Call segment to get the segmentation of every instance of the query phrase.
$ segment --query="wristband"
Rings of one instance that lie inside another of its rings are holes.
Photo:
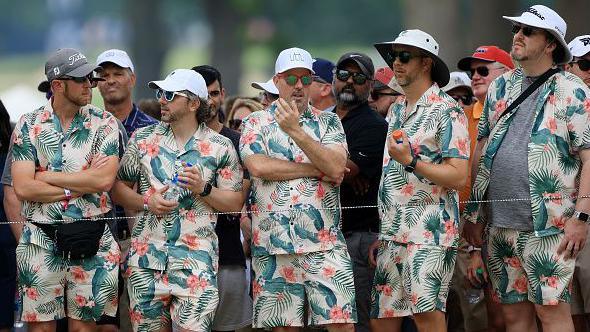
[[[70,190],[66,188],[64,188],[65,200],[69,201],[70,200],[72,199],[72,194]]]
[[[149,200],[154,193],[155,193],[155,189],[153,187],[149,187],[151,188],[143,195],[143,207],[145,211],[149,210]]]
[[[471,253],[475,251],[480,251],[481,253],[482,249],[481,247],[476,247],[472,245],[469,245],[466,252]]]

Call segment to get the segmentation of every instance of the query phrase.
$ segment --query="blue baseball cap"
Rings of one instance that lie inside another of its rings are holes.
[[[332,84],[333,80],[333,70],[335,66],[333,62],[322,58],[315,58],[313,64],[313,70],[315,73],[314,78],[319,80],[323,83],[327,83]]]

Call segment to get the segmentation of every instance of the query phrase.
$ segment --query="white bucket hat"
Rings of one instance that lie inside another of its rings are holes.
[[[583,36],[578,36],[573,39],[568,45],[568,48],[574,57],[582,57],[587,54],[590,53],[590,35],[581,35]]]
[[[429,54],[434,61],[434,65],[432,69],[432,79],[441,87],[445,86],[449,80],[449,69],[442,59],[438,56],[439,52],[439,46],[435,39],[429,34],[417,29],[402,31],[394,41],[379,43],[373,45],[391,68],[393,65],[391,54],[394,45],[404,45],[417,47]]]
[[[164,80],[156,81],[149,81],[148,86],[153,89],[160,89],[173,92],[187,90],[203,99],[208,99],[208,93],[207,86],[204,79],[200,74],[193,70],[185,69],[176,69],[169,74]]]
[[[521,16],[515,17],[504,16],[502,17],[514,23],[518,23],[533,27],[540,28],[546,30],[553,35],[560,44],[564,51],[564,57],[560,59],[556,59],[557,64],[562,64],[569,63],[572,59],[572,55],[565,40],[565,37],[567,29],[567,24],[554,10],[542,5],[534,5],[521,14]]]
[[[251,85],[254,88],[259,90],[263,90],[269,93],[277,95],[279,94],[279,92],[274,83],[273,79],[272,78],[265,82],[252,82]]]

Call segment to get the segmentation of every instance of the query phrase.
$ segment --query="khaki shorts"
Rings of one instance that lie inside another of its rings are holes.
[[[372,296],[371,318],[387,318],[407,316],[416,313],[420,313],[438,310],[444,312],[446,308],[446,301],[454,268],[457,252],[457,248],[417,244],[403,244],[391,241],[382,241],[379,247]]]
[[[571,305],[571,309],[572,315],[590,314],[590,229],[589,232],[585,247],[579,254],[577,258],[572,282]]]
[[[488,329],[488,324],[486,302],[483,296],[480,301],[474,304],[469,303],[465,295],[466,287],[471,287],[469,282],[467,279],[467,269],[469,262],[470,254],[464,250],[458,250],[457,259],[455,266],[454,274],[452,278],[451,289],[456,292],[458,303],[454,303],[460,306],[462,317],[462,325],[465,332],[479,331]],[[450,301],[446,304],[450,312],[452,304]]]
[[[100,242],[99,250],[94,257],[78,260],[69,261],[55,255],[53,241],[49,239],[43,231],[31,224],[25,224],[16,252],[18,271],[18,284],[23,304],[22,313],[22,320],[26,322],[39,322],[52,321],[66,317],[86,321],[96,321],[103,315],[115,316],[118,303],[118,276],[120,256],[119,248],[108,226],[106,226]]]
[[[504,304],[511,304],[528,301],[541,305],[557,305],[559,301],[566,302],[570,301],[569,285],[574,271],[575,260],[566,260],[556,254],[560,242],[564,236],[564,233],[540,237],[534,236],[533,231],[520,231],[506,228],[490,227],[488,245],[488,271],[496,300]]]
[[[129,314],[134,331],[157,331],[167,326],[172,320],[172,325],[192,331],[210,331],[218,301],[218,294],[216,276],[212,271],[175,270],[163,271],[134,267],[129,266],[127,271],[130,308]]]
[[[356,314],[355,295],[352,266],[351,260],[345,245],[340,245],[330,250],[303,254],[256,256],[252,257],[252,267],[256,277],[252,283],[254,299],[253,320],[253,327],[260,328],[269,328],[283,326],[303,326],[305,296],[309,303],[309,316],[311,325],[321,325],[337,323],[355,323],[357,319]]]

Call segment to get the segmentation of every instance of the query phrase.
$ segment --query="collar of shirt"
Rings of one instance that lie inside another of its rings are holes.
[[[131,134],[137,129],[159,122],[157,120],[144,113],[138,108],[136,104],[132,103],[132,109],[128,116],[122,122],[127,132],[127,134],[130,138]]]
[[[200,123],[192,136],[183,147],[179,147],[176,142],[171,126],[167,123],[163,123],[162,128],[162,132],[158,134],[168,137],[168,139],[162,140],[161,144],[168,148],[169,150],[173,151],[177,151],[178,156],[182,155],[188,151],[192,150],[196,143],[204,140],[206,133],[209,130],[205,123]]]
[[[439,96],[441,91],[437,84],[433,83],[420,97],[416,103],[412,110],[407,110],[407,101],[404,96],[398,103],[401,103],[406,110],[403,122],[407,121],[413,114],[417,112],[418,108],[421,107],[427,108],[431,106],[435,102],[443,100]]]
[[[481,101],[475,101],[477,102],[473,105],[472,112],[472,117],[475,119],[480,119],[483,112],[483,103],[479,102]]]
[[[368,101],[366,101],[349,110],[346,114],[341,120],[341,122],[346,122],[344,121],[350,120],[361,115],[366,114],[370,112],[374,112],[368,105]],[[336,113],[336,108],[330,110],[334,113]]]

